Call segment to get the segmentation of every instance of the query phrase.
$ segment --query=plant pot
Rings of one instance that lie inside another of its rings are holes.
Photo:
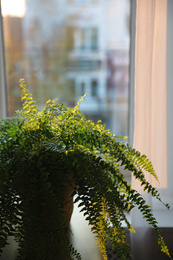
[[[66,218],[66,225],[69,226],[69,225],[73,211],[74,206],[73,203],[73,197],[71,196],[74,190],[74,185],[72,182],[72,185],[66,184],[66,190],[64,196],[65,201],[64,202],[64,210],[63,208]]]

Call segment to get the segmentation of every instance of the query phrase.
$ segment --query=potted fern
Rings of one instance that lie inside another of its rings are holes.
[[[17,259],[26,260],[56,259],[57,248],[61,248],[68,260],[72,258],[81,259],[80,253],[73,248],[65,232],[72,210],[72,198],[75,194],[74,203],[80,201],[79,207],[90,224],[104,258],[107,259],[106,245],[108,237],[122,259],[132,259],[131,252],[126,240],[125,231],[121,224],[123,220],[126,224],[127,228],[134,233],[133,228],[125,216],[136,206],[148,222],[156,231],[161,250],[171,257],[161,235],[155,219],[150,208],[140,194],[125,181],[121,168],[128,169],[138,179],[145,190],[161,202],[160,193],[144,178],[143,168],[157,178],[151,163],[146,157],[123,142],[108,130],[99,122],[95,123],[86,119],[79,109],[79,102],[75,108],[69,108],[59,104],[55,100],[47,102],[43,110],[39,110],[31,94],[28,93],[24,80],[21,80],[21,99],[23,103],[23,110],[17,112],[19,116],[2,120],[0,126],[0,245],[1,253],[6,245],[8,236],[14,236],[18,244],[18,255]],[[70,205],[70,214],[66,214],[65,204]],[[164,205],[169,208],[168,204]]]

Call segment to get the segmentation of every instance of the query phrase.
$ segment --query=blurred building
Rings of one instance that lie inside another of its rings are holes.
[[[14,39],[14,41],[5,40],[6,54],[9,47],[16,50],[10,54],[12,58],[15,52],[19,54],[10,61],[17,71],[16,75],[26,79],[27,84],[41,108],[47,99],[59,98],[59,102],[63,102],[69,106],[74,106],[83,95],[87,92],[87,96],[81,104],[80,107],[87,117],[96,121],[100,119],[113,131],[118,134],[128,135],[128,105],[129,71],[129,50],[130,34],[129,30],[130,0],[52,0],[50,6],[50,1],[32,0],[26,0],[26,11],[23,18],[10,17],[11,21],[17,21],[14,19],[20,19],[20,25],[15,22],[7,23],[4,18],[6,29],[10,35],[7,39]]]
[[[15,107],[16,110],[19,109],[18,104],[20,100],[19,88],[16,88],[16,79],[19,77],[18,72],[20,69],[20,61],[23,59],[24,55],[24,44],[23,35],[22,20],[20,17],[10,16],[5,16],[3,19],[3,23],[4,27],[3,29],[4,33],[5,51],[5,56],[6,60],[5,62],[7,79],[6,77],[7,87],[7,92],[8,112],[10,116]]]

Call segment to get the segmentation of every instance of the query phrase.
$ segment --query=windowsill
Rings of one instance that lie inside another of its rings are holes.
[[[72,216],[70,227],[70,228],[72,232],[71,238],[74,246],[81,254],[82,258],[82,260],[101,260],[103,259],[95,240],[94,236],[90,230],[90,227],[84,217],[82,213],[78,212],[80,211],[76,203],[74,206],[74,210]]]

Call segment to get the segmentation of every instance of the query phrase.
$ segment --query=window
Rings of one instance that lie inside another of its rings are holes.
[[[91,85],[91,94],[93,97],[97,97],[98,95],[98,81],[96,80],[92,80]]]
[[[92,28],[90,33],[91,35],[91,41],[90,45],[91,43],[91,48],[92,50],[96,50],[98,47],[98,32],[97,28]]]
[[[82,96],[85,94],[85,82],[81,82],[80,91],[81,94],[79,95]]]
[[[89,50],[97,50],[98,46],[98,28],[86,28],[88,27],[72,28],[72,27],[68,29],[70,37],[72,37],[72,48],[70,49],[82,50],[80,51]]]
[[[87,38],[86,29],[82,28],[76,29],[76,33],[75,31],[77,37],[75,37],[74,41],[77,40],[75,43],[75,46],[80,49],[83,50],[87,48]]]
[[[50,5],[48,0],[44,1],[36,0],[18,0],[17,10],[13,5],[14,0],[8,0],[9,5],[3,0],[2,5],[5,57],[6,85],[8,116],[14,115],[14,111],[21,108],[19,84],[18,85],[19,78],[25,78],[27,86],[41,108],[46,100],[55,98],[69,106],[74,106],[82,95],[86,93],[88,94],[80,105],[81,110],[89,118],[95,120],[102,119],[103,123],[106,123],[106,127],[110,129],[117,134],[128,135],[129,79],[129,57],[130,35],[129,27],[130,9],[130,0],[101,1],[97,0],[54,0]]]

